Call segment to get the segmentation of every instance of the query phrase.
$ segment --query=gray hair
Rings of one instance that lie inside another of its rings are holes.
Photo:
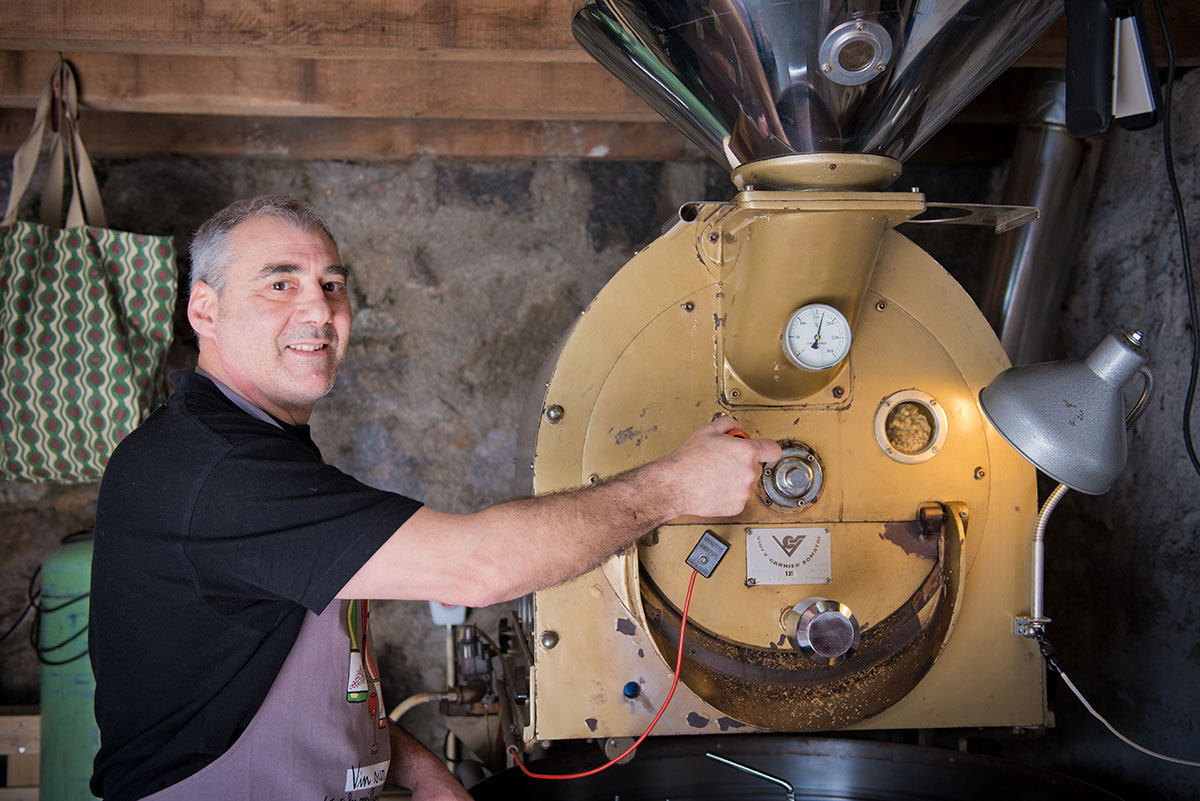
[[[193,289],[198,281],[205,281],[221,296],[225,286],[225,271],[232,256],[230,252],[232,230],[242,223],[264,217],[277,218],[302,231],[319,230],[337,247],[328,222],[315,208],[305,202],[285,195],[264,195],[234,202],[211,217],[196,230],[190,245],[191,270],[189,292]]]

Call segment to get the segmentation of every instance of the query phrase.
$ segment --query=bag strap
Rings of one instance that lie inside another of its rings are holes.
[[[64,175],[64,161],[69,164],[72,192],[67,214],[67,228],[89,224],[107,228],[107,222],[93,170],[78,128],[78,91],[74,72],[66,61],[60,60],[51,70],[39,99],[31,132],[14,154],[11,186],[8,203],[0,227],[7,228],[15,221],[21,200],[32,178],[42,146],[47,118],[52,109],[57,112],[58,129],[51,143],[47,173],[42,196],[42,222],[49,227],[59,228],[62,211],[62,191]]]

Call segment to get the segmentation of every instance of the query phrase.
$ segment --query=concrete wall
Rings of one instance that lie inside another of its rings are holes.
[[[485,164],[425,161],[392,164],[164,159],[97,163],[112,226],[174,236],[182,249],[195,225],[231,199],[263,192],[288,192],[307,198],[329,214],[354,279],[355,337],[338,385],[313,416],[314,433],[328,460],[378,486],[413,495],[445,511],[466,512],[512,497],[517,421],[535,375],[554,342],[606,281],[686,199],[727,199],[733,189],[717,168],[698,163],[628,164],[565,162]],[[1185,459],[1179,430],[1190,337],[1174,225],[1165,191],[1157,133],[1115,133],[1107,145],[1093,213],[1077,261],[1054,351],[1061,357],[1080,357],[1111,327],[1143,326],[1161,383],[1160,395],[1131,438],[1130,462],[1117,489],[1099,498],[1069,496],[1051,522],[1048,547],[1050,635],[1069,674],[1096,705],[1130,736],[1160,750],[1200,758],[1194,720],[1200,708],[1200,618],[1196,576],[1197,478]],[[1112,739],[1060,686],[1055,704],[1059,726],[1036,743],[972,743],[972,747],[1067,771],[1133,798],[1189,799],[1200,793],[1200,772],[1153,761]],[[65,534],[91,525],[96,487],[0,484],[0,633],[23,609],[27,579]],[[444,685],[444,631],[431,623],[425,603],[381,603],[376,621],[387,703]],[[980,290],[988,237],[976,231],[943,227],[908,232],[970,288]],[[909,168],[901,183],[920,186],[931,198],[949,201],[994,201],[1001,168]],[[0,644],[0,704],[37,703],[37,665],[25,641],[27,622]],[[1179,172],[1193,214],[1199,209],[1195,160],[1200,134],[1181,125],[1176,130]],[[1200,111],[1200,76],[1193,74],[1177,90],[1178,122]],[[429,708],[405,718],[425,741],[438,748],[444,730]],[[171,362],[190,367],[195,351],[183,322]],[[0,166],[0,191],[7,192],[8,166]]]

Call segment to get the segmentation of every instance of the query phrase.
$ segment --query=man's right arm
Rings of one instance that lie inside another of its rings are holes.
[[[416,599],[479,607],[507,600],[566,580],[591,569],[653,529],[678,516],[727,517],[741,513],[764,463],[780,459],[781,449],[775,441],[742,439],[726,435],[741,428],[733,419],[723,417],[697,430],[675,453],[591,487],[500,504],[473,514],[455,515],[422,508],[404,523],[338,593],[339,598]]]

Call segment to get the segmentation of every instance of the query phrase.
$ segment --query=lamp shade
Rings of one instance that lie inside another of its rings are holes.
[[[1106,492],[1123,469],[1127,454],[1125,416],[1122,399],[1122,387],[1146,366],[1147,357],[1140,344],[1141,333],[1114,332],[1107,335],[1085,360],[1043,363],[1006,369],[980,392],[979,403],[989,421],[1009,443],[1040,470],[1073,490],[1094,495]]]

